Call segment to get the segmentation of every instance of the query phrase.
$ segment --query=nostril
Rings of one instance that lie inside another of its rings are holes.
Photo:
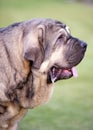
[[[85,42],[81,42],[81,48],[82,46],[85,50],[87,46],[87,44]]]

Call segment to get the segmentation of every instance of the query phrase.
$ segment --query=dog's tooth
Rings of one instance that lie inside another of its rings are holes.
[[[55,68],[53,68],[51,72],[50,70],[50,77],[53,84],[57,78],[55,76]]]
[[[53,83],[56,81],[57,77],[51,77],[52,84]]]
[[[54,83],[54,79],[52,77],[51,79],[52,83]]]

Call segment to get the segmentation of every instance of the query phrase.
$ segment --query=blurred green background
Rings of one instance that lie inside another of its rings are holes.
[[[0,27],[3,27],[13,23],[30,19],[35,18],[50,18],[57,19],[65,23],[70,26],[72,34],[73,35],[83,40],[88,43],[88,46],[86,54],[84,59],[81,63],[81,64],[77,66],[78,74],[79,72],[79,76],[77,79],[73,78],[65,81],[56,82],[54,92],[52,98],[48,104],[41,106],[32,110],[29,110],[27,115],[25,117],[20,124],[19,130],[93,130],[93,7],[92,0],[88,0],[87,4],[84,0],[81,3],[76,0],[0,0]],[[78,0],[81,1],[83,0]]]

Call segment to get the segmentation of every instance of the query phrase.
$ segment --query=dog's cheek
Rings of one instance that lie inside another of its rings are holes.
[[[49,60],[45,61],[41,64],[39,72],[40,70],[40,73],[47,73],[49,66],[49,61],[47,61]]]

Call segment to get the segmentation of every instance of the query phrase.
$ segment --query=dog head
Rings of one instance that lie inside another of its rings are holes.
[[[61,79],[66,79],[70,78],[74,75],[75,77],[75,66],[80,63],[80,62],[83,58],[86,50],[87,44],[79,39],[72,36],[68,27],[64,24],[60,22],[55,20],[47,19],[42,20],[40,19],[41,20],[36,20],[36,22],[33,20],[31,23],[31,28],[29,25],[28,31],[30,27],[31,29],[28,33],[26,40],[27,43],[26,43],[24,51],[25,56],[31,63],[32,68],[36,68],[42,75],[47,75],[47,83],[51,83]]]

